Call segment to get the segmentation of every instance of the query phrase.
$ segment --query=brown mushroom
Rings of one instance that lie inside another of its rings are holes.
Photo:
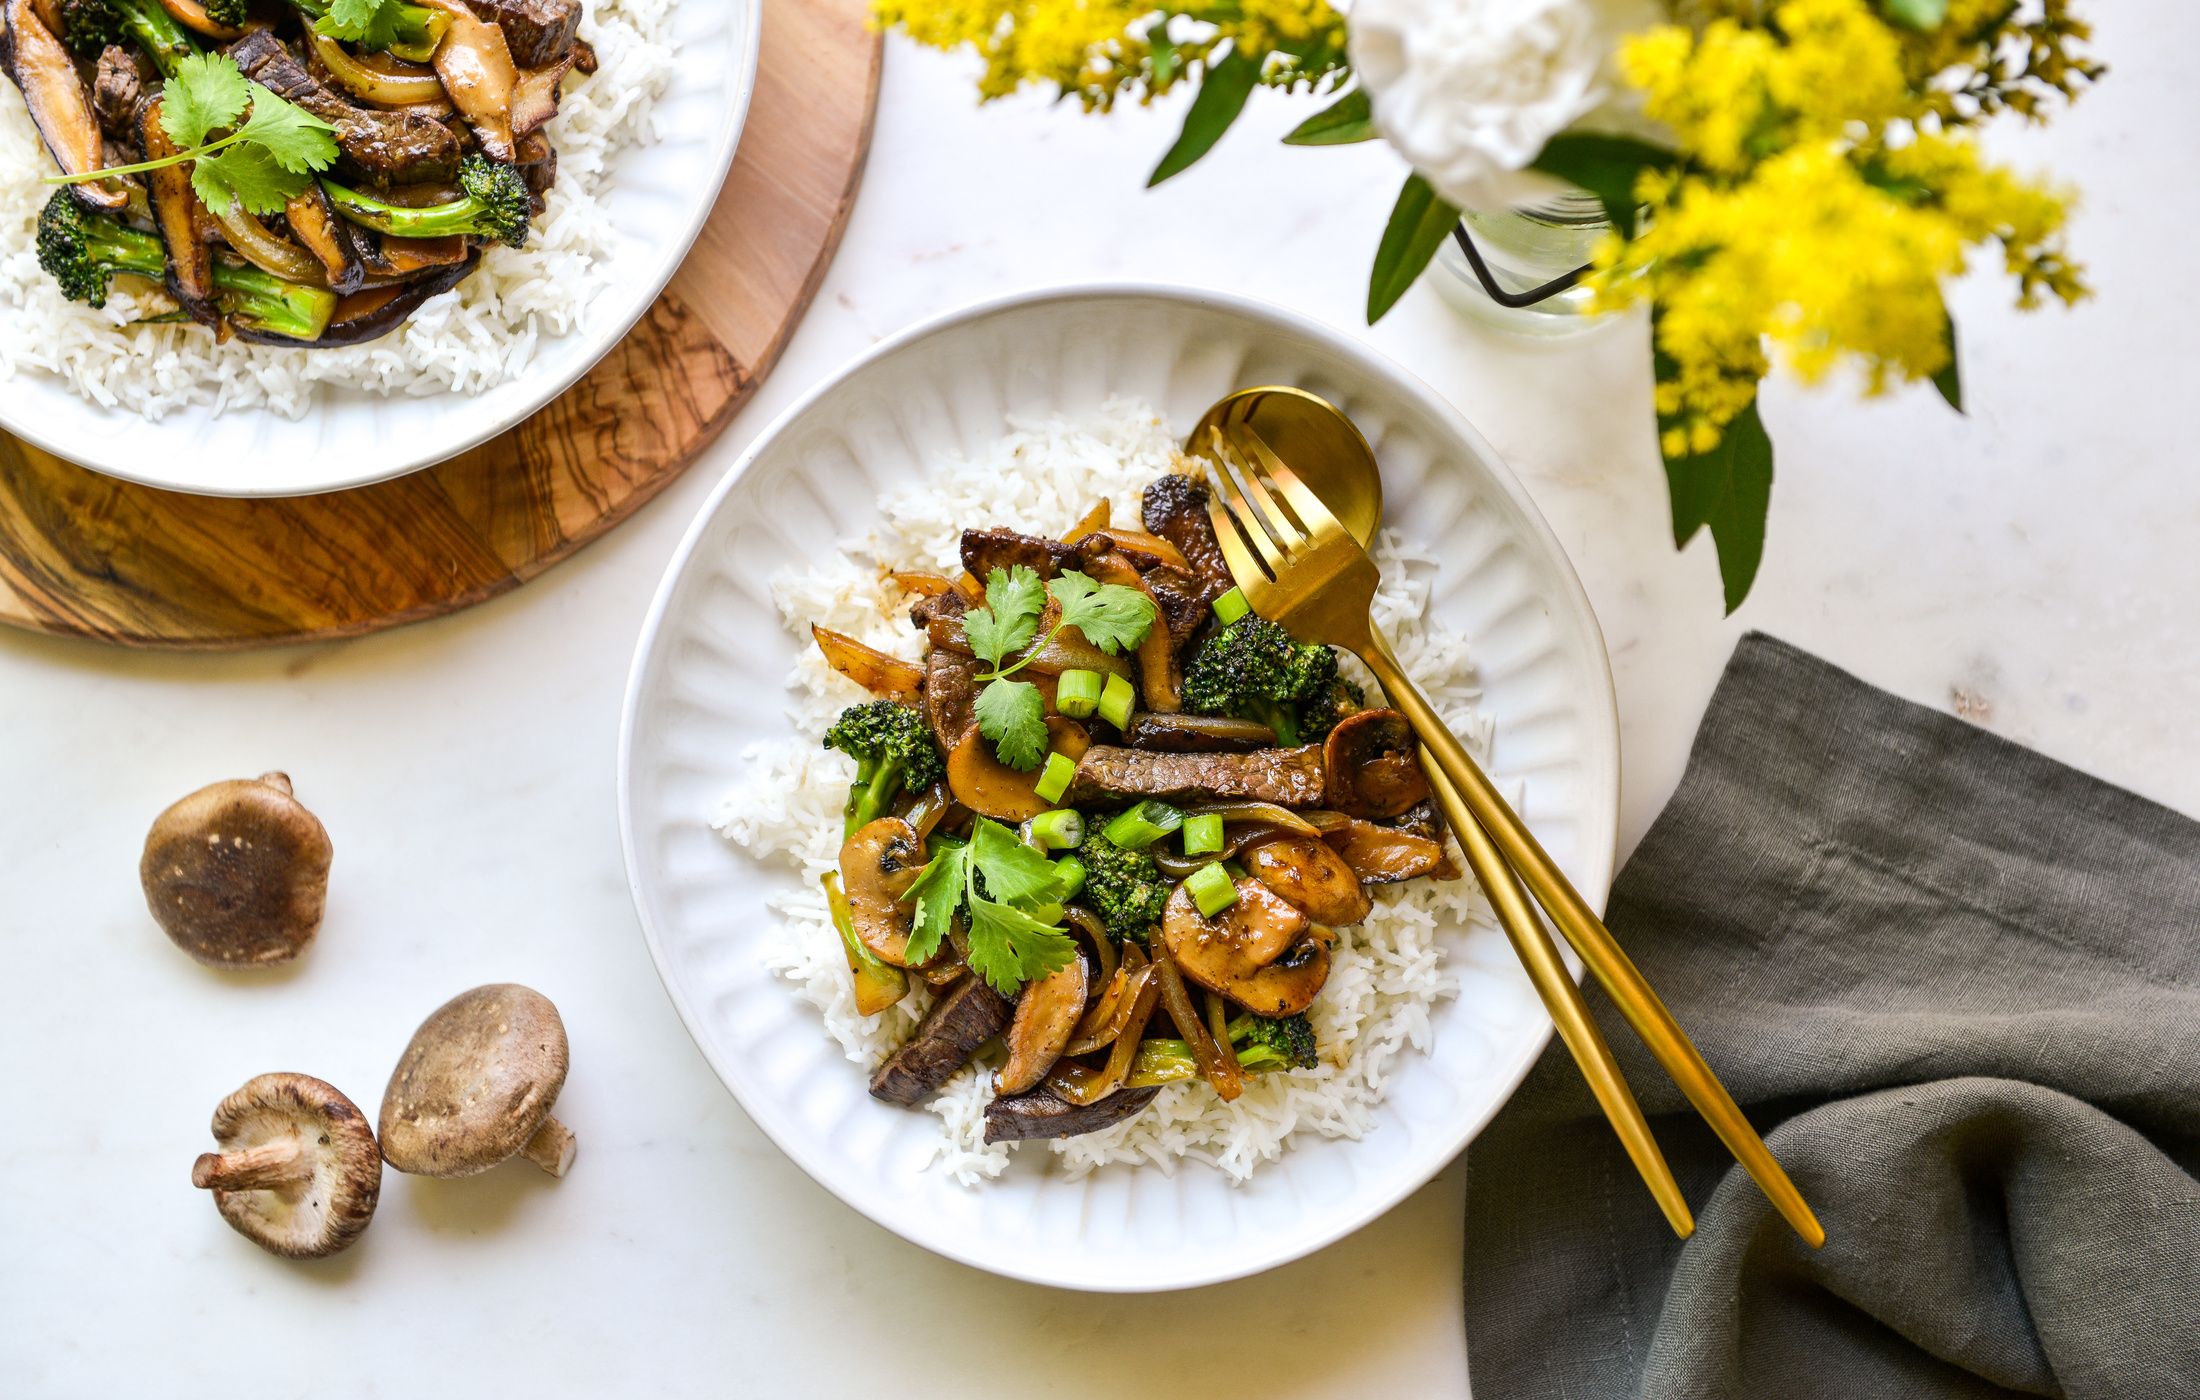
[[[1144,595],[1153,609],[1153,622],[1137,649],[1140,687],[1147,711],[1172,715],[1182,709],[1181,679],[1177,666],[1173,638],[1161,621],[1161,607],[1131,563],[1120,553],[1108,553],[1091,562],[1088,574],[1101,583],[1131,588]]]
[[[1184,885],[1176,887],[1165,908],[1162,927],[1165,946],[1184,976],[1264,1016],[1286,1016],[1302,1011],[1315,999],[1329,974],[1329,932],[1254,879],[1237,880],[1238,901],[1212,920],[1202,916]]]
[[[214,301],[213,258],[205,233],[209,226],[191,182],[191,161],[146,173],[151,218],[168,258],[167,286],[191,317],[208,325],[219,325],[220,315]],[[172,157],[178,150],[162,125],[163,100],[157,97],[140,105],[137,128],[140,146],[149,161]]]
[[[1417,745],[1409,722],[1396,710],[1370,708],[1339,721],[1325,740],[1326,806],[1351,816],[1366,818],[1397,817],[1429,797],[1429,788],[1418,764]]]
[[[139,868],[151,915],[178,946],[203,964],[226,967],[264,966],[292,960],[311,942],[321,922],[333,847],[320,821],[293,797],[290,779],[279,771],[255,779],[218,782],[180,799],[156,819],[146,840]]]
[[[1063,968],[1022,988],[1007,1039],[1009,1056],[996,1078],[996,1093],[1003,1095],[1019,1094],[1036,1086],[1061,1055],[1084,1011],[1089,974],[1083,957],[1074,957]]]
[[[192,1185],[212,1191],[217,1210],[233,1228],[263,1248],[286,1258],[316,1258],[342,1251],[368,1227],[378,1202],[382,1157],[360,1108],[325,1081],[301,1074],[284,1072],[259,1075],[225,1098],[214,1111],[210,1129],[222,1151],[200,1155],[192,1166]]]
[[[838,859],[852,925],[860,941],[878,958],[896,966],[907,966],[906,955],[914,909],[902,899],[927,864],[923,841],[909,822],[899,817],[883,817],[866,824],[844,843]]]
[[[444,1178],[476,1175],[519,1154],[554,1176],[563,1177],[575,1156],[576,1139],[550,1112],[567,1076],[567,1037],[556,1007],[538,992],[515,984],[490,984],[458,995],[431,1014],[414,1034],[389,1082],[379,1113],[382,1153],[393,1168],[413,1174]]]
[[[63,173],[83,175],[106,166],[103,138],[90,98],[73,60],[33,0],[0,0],[0,65],[20,90],[32,120]],[[125,191],[111,182],[80,182],[69,187],[74,198],[85,206],[107,212],[119,211],[128,203]]]
[[[486,156],[509,164],[516,157],[512,107],[520,76],[502,29],[478,17],[459,0],[426,0],[427,4],[448,14],[451,24],[432,61],[450,99],[472,129]]]
[[[1264,840],[1248,848],[1243,856],[1246,867],[1262,884],[1320,924],[1355,925],[1367,916],[1373,905],[1349,863],[1319,838],[1301,835]]]
[[[1009,822],[1022,822],[1055,806],[1036,795],[1035,788],[1044,771],[1043,763],[1024,773],[999,761],[993,746],[972,723],[950,751],[946,763],[947,778],[954,797],[978,814]],[[1073,760],[1081,757],[1090,742],[1083,727],[1061,715],[1047,718],[1050,750],[1061,752]]]
[[[1441,840],[1414,831],[1369,822],[1328,812],[1310,814],[1322,831],[1322,840],[1338,853],[1363,885],[1394,883],[1423,876],[1454,880],[1460,875]]]

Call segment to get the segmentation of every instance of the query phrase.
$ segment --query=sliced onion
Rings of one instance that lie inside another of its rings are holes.
[[[1220,1097],[1227,1101],[1234,1100],[1242,1092],[1243,1076],[1233,1056],[1226,1062],[1213,1037],[1193,1004],[1185,983],[1173,960],[1164,953],[1156,956],[1154,963],[1163,1003],[1190,1048],[1202,1074]]]
[[[1073,1105],[1084,1106],[1096,1102],[1121,1088],[1128,1076],[1145,1029],[1159,996],[1159,979],[1150,977],[1137,995],[1121,1034],[1116,1038],[1105,1066],[1097,1071],[1064,1058],[1050,1070],[1045,1082],[1051,1091]]]
[[[1119,969],[1116,986],[1112,986],[1078,1024],[1064,1055],[1083,1055],[1113,1044],[1128,1031],[1139,1001],[1154,981],[1155,969],[1150,964],[1139,967]]]
[[[908,699],[920,694],[925,674],[920,667],[869,646],[851,637],[812,623],[811,633],[823,656],[834,669],[874,694],[897,699]]]
[[[1217,815],[1227,824],[1244,823],[1276,827],[1304,835],[1320,835],[1322,828],[1315,823],[1317,818],[1339,816],[1333,813],[1317,812],[1304,815],[1277,804],[1262,802],[1220,802],[1186,806],[1185,816]]]
[[[1096,962],[1096,974],[1090,984],[1096,994],[1114,978],[1120,960],[1115,942],[1107,933],[1100,918],[1084,905],[1073,903],[1065,906],[1064,919],[1081,932],[1093,949]]]
[[[1102,498],[1063,536],[1064,542],[1072,544],[1092,533],[1106,529],[1111,524],[1112,508],[1109,500]]]
[[[906,592],[929,598],[941,596],[954,589],[954,583],[944,575],[929,571],[893,571],[887,576],[895,585]]]
[[[287,240],[276,237],[261,221],[238,205],[233,205],[226,211],[209,204],[208,212],[220,227],[232,249],[252,264],[283,280],[307,286],[327,287],[327,276],[324,266],[308,252]]]
[[[1087,537],[1096,535],[1106,539],[1127,555],[1148,557],[1185,573],[1192,573],[1189,563],[1179,549],[1167,540],[1143,530],[1108,528],[1103,520],[1100,527],[1087,529],[1070,537],[1067,542],[1074,544]]]
[[[379,106],[394,107],[446,101],[446,95],[441,81],[434,71],[388,60],[354,56],[309,23],[303,30],[315,56],[337,84],[352,95]]]

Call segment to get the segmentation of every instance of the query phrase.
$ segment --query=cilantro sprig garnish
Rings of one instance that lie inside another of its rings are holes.
[[[160,159],[69,175],[48,177],[48,183],[63,184],[149,171],[193,161],[192,186],[201,201],[219,214],[241,209],[258,217],[278,213],[310,183],[314,174],[332,165],[338,153],[332,126],[245,77],[232,58],[219,53],[200,53],[183,58],[161,92],[161,124],[168,139],[183,149]],[[214,139],[213,133],[226,128],[230,133]]]
[[[1099,583],[1081,572],[1067,571],[1046,585],[1029,566],[990,570],[986,583],[986,605],[966,611],[963,621],[965,635],[973,651],[993,668],[980,674],[975,713],[981,734],[994,743],[1001,762],[1020,771],[1031,771],[1045,758],[1048,743],[1042,696],[1031,682],[1010,679],[1065,628],[1076,627],[1088,641],[1109,656],[1141,645],[1157,613],[1150,597],[1137,587]],[[1033,644],[1050,594],[1059,608],[1059,621],[1044,637]],[[1025,650],[1023,659],[1007,664],[1008,656]]]
[[[314,24],[318,32],[329,38],[377,50],[388,50],[398,39],[405,8],[404,0],[333,0],[326,12]]]
[[[912,934],[906,947],[906,961],[914,966],[934,956],[960,910],[968,910],[967,944],[969,965],[1003,996],[1013,996],[1023,984],[1062,969],[1076,954],[1075,942],[1059,924],[1059,909],[1049,909],[1063,896],[1059,877],[1051,859],[1021,841],[1004,825],[983,817],[976,819],[969,843],[940,840],[936,854],[902,898],[915,902]],[[1038,916],[1050,912],[1055,922]]]

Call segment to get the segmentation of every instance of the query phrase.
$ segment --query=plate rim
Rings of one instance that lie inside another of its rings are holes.
[[[1043,286],[971,300],[919,320],[866,348],[824,376],[768,422],[699,504],[668,561],[643,617],[621,704],[615,790],[629,896],[660,983],[694,1046],[742,1114],[813,1182],[853,1211],[908,1242],[968,1267],[1027,1283],[1093,1293],[1146,1294],[1212,1285],[1261,1274],[1329,1247],[1385,1215],[1448,1168],[1511,1099],[1556,1032],[1546,1013],[1512,1064],[1499,1067],[1502,1089],[1485,1111],[1465,1122],[1455,1141],[1429,1169],[1345,1212],[1304,1242],[1243,1261],[1151,1279],[1085,1279],[986,1257],[948,1235],[923,1238],[840,1191],[810,1153],[751,1111],[701,1030],[698,1018],[671,972],[659,930],[643,895],[633,809],[633,759],[642,683],[656,656],[671,599],[725,500],[769,449],[820,400],[871,364],[936,334],[1034,306],[1063,302],[1160,299],[1211,307],[1299,332],[1356,363],[1361,370],[1385,374],[1429,408],[1478,453],[1491,478],[1522,513],[1557,564],[1566,599],[1587,626],[1602,684],[1597,702],[1585,706],[1585,716],[1611,756],[1611,774],[1597,791],[1610,810],[1605,832],[1588,831],[1583,848],[1604,865],[1603,888],[1583,893],[1601,914],[1618,869],[1620,734],[1616,690],[1601,624],[1567,552],[1516,474],[1459,409],[1424,380],[1368,342],[1302,311],[1249,296],[1179,283],[1141,279],[1104,279]],[[1577,984],[1583,970],[1563,944],[1560,952]]]
[[[89,461],[57,437],[18,422],[8,397],[0,393],[0,429],[41,451],[89,471],[147,488],[228,499],[282,499],[330,494],[373,486],[437,466],[509,431],[542,412],[581,381],[619,345],[659,299],[688,256],[714,210],[733,163],[758,84],[764,0],[736,0],[745,15],[746,34],[735,75],[736,90],[713,141],[710,158],[716,168],[707,199],[700,201],[673,243],[659,273],[649,280],[647,294],[638,298],[632,314],[614,318],[593,350],[584,354],[569,377],[485,421],[486,426],[408,464],[392,469],[377,469],[300,489],[225,488],[211,484],[188,485],[135,470],[132,456],[97,452],[104,460]],[[379,395],[384,400],[432,405],[435,396]],[[707,5],[719,0],[684,0]]]

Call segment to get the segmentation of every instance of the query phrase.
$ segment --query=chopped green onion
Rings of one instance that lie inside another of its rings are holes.
[[[1077,763],[1060,752],[1053,752],[1048,755],[1042,772],[1034,787],[1034,793],[1042,801],[1053,803],[1061,800],[1077,770]]]
[[[1186,856],[1218,853],[1223,849],[1225,838],[1223,817],[1218,812],[1188,817],[1182,827],[1183,851]]]
[[[1065,911],[1061,903],[1034,904],[1026,912],[1033,918],[1045,924],[1059,927],[1063,922]]]
[[[1098,702],[1097,710],[1098,716],[1120,730],[1127,726],[1135,699],[1135,692],[1129,681],[1121,675],[1109,674]]]
[[[1246,616],[1251,610],[1249,604],[1240,588],[1234,587],[1214,601],[1212,608],[1217,620],[1226,626]]]
[[[1103,678],[1100,672],[1082,669],[1073,669],[1062,672],[1058,677],[1056,692],[1056,708],[1060,714],[1074,718],[1082,718],[1091,715],[1098,706],[1103,692]]]
[[[1063,808],[1047,811],[1030,819],[1027,826],[1029,840],[1046,850],[1065,850],[1081,844],[1084,834],[1084,818],[1076,810]]]
[[[1067,855],[1054,862],[1055,877],[1061,898],[1065,901],[1075,898],[1084,888],[1089,873],[1083,862],[1073,855]]]
[[[1238,898],[1234,885],[1228,873],[1219,862],[1203,866],[1184,880],[1183,887],[1190,894],[1202,917],[1212,918],[1232,906]]]
[[[1185,817],[1180,810],[1156,799],[1145,799],[1112,817],[1102,830],[1106,839],[1120,848],[1132,850],[1142,849],[1182,827]]]

